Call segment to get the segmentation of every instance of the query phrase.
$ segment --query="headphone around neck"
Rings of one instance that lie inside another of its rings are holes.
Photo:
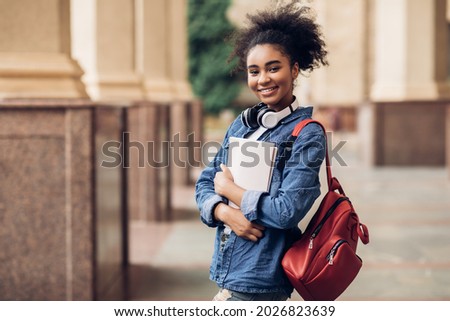
[[[294,111],[291,105],[278,112],[267,107],[267,105],[262,102],[252,107],[248,108],[241,113],[241,119],[244,125],[249,128],[256,129],[262,127],[269,129],[274,128],[278,123],[282,119]]]

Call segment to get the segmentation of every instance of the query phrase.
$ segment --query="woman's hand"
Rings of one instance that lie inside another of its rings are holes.
[[[251,241],[256,242],[264,236],[263,232],[266,228],[256,223],[251,222],[244,216],[242,212],[238,209],[233,208],[223,203],[221,203],[216,206],[214,213],[216,219],[221,221],[230,227],[236,235],[240,237]]]
[[[231,172],[228,167],[221,163],[220,167],[222,170],[222,172],[218,172],[215,174],[214,183],[215,192],[219,195],[224,197],[231,201],[236,205],[240,206],[242,199],[245,190],[240,187],[234,183],[233,177]]]
[[[233,185],[235,185],[233,179],[231,172],[228,167],[221,163],[220,167],[222,171],[223,172],[218,172],[215,174],[214,183],[215,192],[220,195],[226,197],[225,194],[228,189]]]

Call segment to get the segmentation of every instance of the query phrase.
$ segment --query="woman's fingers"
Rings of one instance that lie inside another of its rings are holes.
[[[263,237],[264,236],[264,232],[263,234],[262,230],[255,228],[254,227],[251,231],[252,236],[253,235],[259,239]]]
[[[239,234],[236,234],[239,236],[252,241],[255,242],[262,238],[264,235],[263,230],[258,228],[255,228],[251,223],[250,225],[241,230]]]
[[[228,205],[224,205],[217,208],[217,215],[222,222],[229,226],[234,232],[238,236],[251,241],[256,242],[261,238],[264,237],[264,233],[265,227],[259,224],[251,222],[246,218],[240,210],[232,208]]]
[[[232,180],[233,182],[233,177],[231,172],[228,167],[224,164],[220,164],[220,167],[226,178]]]
[[[256,223],[252,223],[253,227],[259,230],[264,231],[265,229],[265,227],[261,225]]]

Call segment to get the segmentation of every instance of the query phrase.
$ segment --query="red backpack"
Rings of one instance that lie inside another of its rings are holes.
[[[366,245],[369,241],[368,227],[361,223],[349,199],[345,194],[342,187],[336,178],[332,176],[328,150],[326,148],[326,167],[328,191],[321,202],[319,207],[299,240],[292,245],[285,254],[282,260],[282,265],[288,278],[296,290],[304,300],[316,300],[323,301],[334,300],[341,295],[356,277],[362,266],[362,260],[356,253],[358,238]],[[307,119],[297,124],[292,133],[293,138],[297,138],[301,130],[309,123],[318,123],[325,132],[323,125],[313,119]]]

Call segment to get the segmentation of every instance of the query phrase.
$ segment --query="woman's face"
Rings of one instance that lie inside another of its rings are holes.
[[[277,111],[281,110],[292,103],[293,99],[293,81],[298,77],[299,68],[297,63],[291,68],[289,59],[273,45],[267,44],[257,45],[250,50],[247,57],[247,66],[248,86],[258,98],[262,102],[268,105],[268,107]]]

